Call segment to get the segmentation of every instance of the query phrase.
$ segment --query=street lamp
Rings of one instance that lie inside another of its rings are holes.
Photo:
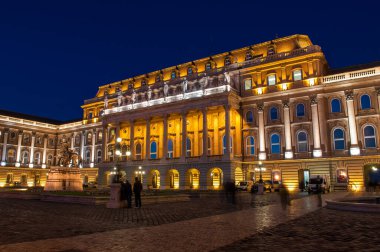
[[[145,175],[145,171],[143,169],[142,171],[142,166],[140,166],[139,165],[138,170],[135,171],[136,176],[138,176],[140,180],[141,184],[142,182],[143,175]]]
[[[122,138],[118,137],[116,140],[115,148],[116,162],[114,169],[115,171],[110,173],[115,175],[113,181],[114,183],[118,183],[120,180],[120,175],[119,162],[122,157],[125,156],[127,157],[127,161],[129,156],[131,156],[131,152],[129,148],[129,146],[127,146],[127,150],[125,154],[126,155],[123,155],[121,148],[121,146]]]
[[[260,160],[259,165],[259,167],[255,168],[255,171],[259,171],[260,173],[260,177],[258,187],[258,194],[263,194],[264,192],[264,188],[262,176],[262,171],[266,171],[266,168],[262,167],[262,163]]]

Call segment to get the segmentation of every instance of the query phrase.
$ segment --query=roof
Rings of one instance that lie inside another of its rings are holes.
[[[46,123],[58,125],[74,122],[79,121],[83,120],[81,119],[77,119],[73,120],[63,121],[38,116],[27,114],[11,111],[5,110],[1,110],[0,108],[0,115],[8,116],[17,118],[22,119],[31,120]]]
[[[341,73],[354,71],[366,69],[380,66],[380,61],[375,61],[375,62],[360,64],[350,66],[342,67],[343,68],[328,69],[328,71],[327,75],[332,75]]]

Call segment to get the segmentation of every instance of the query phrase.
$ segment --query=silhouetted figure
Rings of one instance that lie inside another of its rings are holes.
[[[127,204],[127,208],[131,208],[132,202],[132,185],[128,182],[130,181],[126,180],[125,187],[125,192]]]
[[[322,181],[318,182],[316,185],[316,189],[318,197],[318,207],[322,207],[322,185],[321,187]],[[320,178],[319,180],[321,180]]]
[[[290,205],[289,192],[287,188],[284,184],[281,184],[280,187],[280,191],[279,189],[280,195],[281,204],[284,211],[285,209],[286,211],[287,206]]]
[[[141,208],[141,194],[143,187],[142,189],[142,184],[136,176],[135,181],[133,187],[133,192],[135,195],[135,207],[137,208]]]
[[[227,202],[230,203],[235,204],[236,201],[235,198],[236,187],[234,182],[232,181],[228,181],[224,183],[224,187],[225,195]]]

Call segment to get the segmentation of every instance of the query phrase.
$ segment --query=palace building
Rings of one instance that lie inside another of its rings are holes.
[[[264,180],[280,181],[293,190],[305,187],[311,175],[328,175],[335,190],[365,190],[380,168],[379,124],[380,120],[380,63],[356,66],[343,69],[330,69],[321,48],[313,44],[307,35],[293,35],[211,56],[100,86],[95,97],[84,101],[82,121],[64,123],[7,112],[0,110],[0,151],[1,155],[0,186],[9,186],[17,182],[28,185],[43,185],[46,178],[46,169],[56,163],[57,150],[61,143],[69,143],[83,158],[82,176],[85,183],[97,180],[99,186],[108,186],[117,170],[130,180],[137,176],[141,178],[145,187],[160,189],[220,189],[225,181],[258,180],[261,175]]]

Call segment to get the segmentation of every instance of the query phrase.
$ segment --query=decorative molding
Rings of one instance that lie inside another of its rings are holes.
[[[353,100],[354,98],[353,91],[351,90],[346,90],[345,93],[346,100]]]

